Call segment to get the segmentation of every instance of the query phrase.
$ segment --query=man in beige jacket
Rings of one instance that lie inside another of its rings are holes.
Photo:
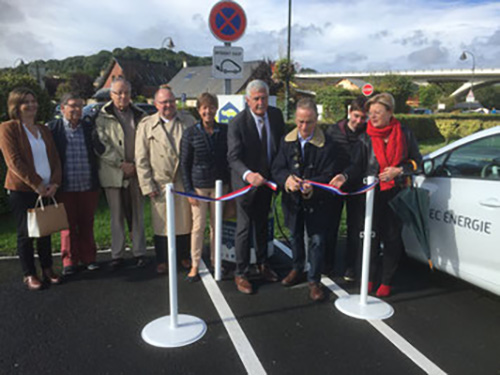
[[[183,186],[181,172],[179,165],[180,161],[180,144],[184,130],[195,123],[195,119],[189,115],[182,114],[177,112],[175,95],[168,86],[163,86],[155,93],[154,103],[159,112],[143,119],[139,125],[136,137],[135,159],[138,177],[142,194],[150,197],[154,232],[154,242],[158,265],[157,272],[161,274],[166,272],[166,265],[167,243],[165,185],[172,182],[176,190],[184,191]],[[188,257],[190,240],[191,224],[191,209],[187,199],[179,196],[175,196],[176,222],[176,242],[182,265],[187,268],[189,267]]]
[[[144,200],[140,192],[134,160],[136,127],[145,114],[131,103],[131,84],[121,77],[113,81],[111,88],[111,101],[102,108],[96,120],[96,128],[99,138],[105,149],[99,157],[99,178],[101,185],[104,189],[111,213],[112,255],[111,268],[116,269],[123,265],[125,246],[125,228],[124,221],[127,220],[132,239],[132,250],[138,267],[145,266],[146,243],[144,229],[143,208]]]

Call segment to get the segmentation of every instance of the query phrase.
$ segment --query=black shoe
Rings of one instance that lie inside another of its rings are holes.
[[[194,275],[196,276],[191,276],[187,275],[185,279],[187,281],[190,283],[192,283],[200,281],[200,277],[199,274]]]
[[[98,263],[96,262],[93,262],[89,263],[86,267],[87,270],[91,271],[95,271],[100,269],[100,267]]]
[[[356,280],[355,275],[355,273],[353,269],[352,268],[348,268],[345,272],[343,278],[345,281],[352,282]]]
[[[77,271],[77,267],[72,265],[68,266],[63,267],[62,275],[65,276],[69,276],[75,274]]]
[[[124,259],[122,258],[116,258],[118,259],[114,259],[110,262],[110,266],[113,272],[114,271],[115,271],[122,267],[124,264]]]
[[[136,260],[136,267],[139,268],[145,267],[148,263],[147,258],[144,256],[139,256],[135,258]]]

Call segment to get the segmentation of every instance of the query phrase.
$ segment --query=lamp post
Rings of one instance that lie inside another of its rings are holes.
[[[472,98],[474,97],[473,94],[473,87],[475,68],[475,55],[471,52],[467,50],[464,50],[460,56],[460,60],[464,61],[467,60],[467,55],[470,55],[472,59],[472,67],[470,83],[470,93],[472,93]]]
[[[287,70],[285,82],[285,101],[284,116],[286,121],[290,118],[289,113],[289,98],[290,92],[289,94],[290,88],[290,66],[291,60],[290,62],[291,55],[290,57],[291,34],[291,18],[292,0],[289,0],[288,15],[288,28],[287,51]]]
[[[171,37],[165,37],[162,42],[161,47],[161,48],[165,48],[165,44],[167,41],[168,43],[166,47],[169,49],[171,49],[175,48],[175,45]]]

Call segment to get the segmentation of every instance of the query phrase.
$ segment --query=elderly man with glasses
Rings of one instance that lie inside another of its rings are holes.
[[[135,137],[137,125],[146,114],[131,103],[131,84],[120,76],[111,83],[111,101],[104,105],[96,119],[96,128],[100,141],[105,147],[104,151],[99,157],[99,177],[101,185],[104,189],[111,213],[111,226],[112,242],[111,249],[112,257],[111,266],[113,270],[122,266],[124,261],[125,241],[125,230],[124,221],[127,220],[132,242],[132,250],[137,267],[143,267],[146,263],[146,246],[143,211],[144,199],[140,190],[135,164]]]

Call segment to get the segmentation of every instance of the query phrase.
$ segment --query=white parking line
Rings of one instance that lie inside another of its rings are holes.
[[[399,350],[411,360],[419,367],[428,374],[433,375],[446,375],[446,373],[421,353],[405,339],[385,323],[381,320],[368,320],[367,322],[369,323],[387,339]],[[337,297],[344,297],[350,295],[332,280],[324,275],[321,279],[322,284],[332,291]],[[287,255],[291,257],[291,250],[280,242],[274,239],[274,244]]]
[[[214,279],[206,267],[202,259],[200,262],[199,273],[203,283],[216,309],[217,310],[226,329],[248,374],[254,375],[265,375],[266,373],[263,367],[251,345],[219,288]]]

